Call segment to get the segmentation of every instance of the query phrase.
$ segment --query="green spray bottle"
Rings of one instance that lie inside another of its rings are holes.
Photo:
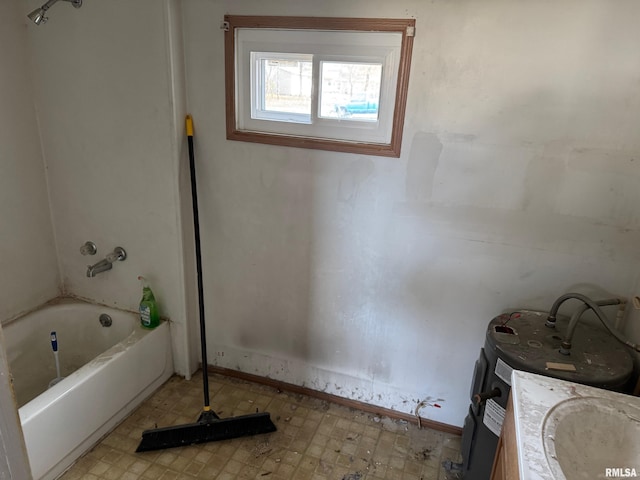
[[[144,328],[152,329],[158,326],[160,322],[158,306],[153,293],[146,279],[142,276],[138,276],[138,280],[142,281],[143,293],[139,308],[141,323]]]

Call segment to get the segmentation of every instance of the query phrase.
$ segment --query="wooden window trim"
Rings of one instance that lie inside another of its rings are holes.
[[[406,106],[413,40],[415,29],[415,19],[336,18],[328,17],[237,16],[225,15],[225,22],[228,27],[225,33],[225,91],[227,139],[266,144],[351,153],[395,157],[400,156]],[[402,34],[391,139],[389,144],[378,144],[293,136],[280,134],[251,132],[238,130],[236,126],[235,28],[272,28],[295,29],[395,32]]]

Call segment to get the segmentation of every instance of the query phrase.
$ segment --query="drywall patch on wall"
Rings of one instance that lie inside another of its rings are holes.
[[[452,239],[456,238],[491,245],[507,247],[512,246],[526,248],[529,253],[528,257],[534,267],[543,252],[572,254],[576,256],[601,260],[605,259],[622,264],[634,261],[640,261],[640,252],[637,247],[640,242],[640,228],[624,228],[589,218],[557,214],[549,214],[465,206],[435,206],[425,209],[422,204],[406,203],[402,202],[395,205],[394,214],[400,217],[409,217],[429,228],[430,234]]]
[[[564,177],[558,193],[558,213],[592,219],[602,223],[635,230],[640,229],[640,216],[637,209],[640,204],[640,190],[638,186],[640,179],[640,168],[636,160],[640,152],[606,148],[582,147],[578,146],[566,154],[568,175]]]
[[[529,161],[537,152],[537,148],[530,146],[503,144],[490,144],[477,141],[471,142],[454,142],[445,144],[440,159],[438,174],[439,181],[433,193],[433,201],[443,205],[477,207],[501,210],[521,210],[523,192],[522,187]]]

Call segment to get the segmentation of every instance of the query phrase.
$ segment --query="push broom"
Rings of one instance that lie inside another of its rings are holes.
[[[202,376],[204,396],[204,407],[196,423],[147,430],[142,433],[142,439],[136,451],[141,452],[177,447],[267,433],[276,431],[276,427],[271,421],[269,413],[265,412],[221,419],[210,407],[207,367],[206,339],[204,309],[200,236],[195,168],[195,160],[193,142],[193,122],[191,116],[186,115],[186,130],[189,154],[195,243],[199,313],[202,365]]]

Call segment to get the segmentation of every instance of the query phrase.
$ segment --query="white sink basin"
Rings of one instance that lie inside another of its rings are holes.
[[[578,396],[561,401],[548,411],[545,417],[542,429],[544,451],[549,467],[555,479],[578,480],[608,478],[626,478],[625,469],[635,469],[640,477],[640,408],[609,398]],[[621,469],[613,471],[609,469]]]

